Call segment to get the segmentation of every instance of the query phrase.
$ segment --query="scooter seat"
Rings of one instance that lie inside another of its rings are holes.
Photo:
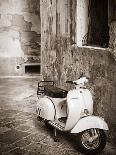
[[[44,86],[44,91],[45,95],[55,98],[65,98],[67,95],[68,91],[62,89],[57,87],[51,86]]]

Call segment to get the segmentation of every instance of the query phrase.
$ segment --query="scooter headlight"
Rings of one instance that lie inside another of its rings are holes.
[[[84,109],[84,114],[89,115],[89,113],[88,109]]]

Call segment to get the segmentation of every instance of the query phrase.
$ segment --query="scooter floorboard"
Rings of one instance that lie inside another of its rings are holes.
[[[61,131],[64,131],[65,127],[65,123],[61,122],[58,120],[54,121],[53,123],[53,121],[49,121],[49,124],[56,128],[57,129]]]

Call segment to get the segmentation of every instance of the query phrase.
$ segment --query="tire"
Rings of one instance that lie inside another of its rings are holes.
[[[78,134],[77,135],[78,146],[81,152],[85,153],[86,154],[96,154],[100,152],[105,148],[106,142],[106,136],[104,131],[100,129],[89,129],[87,130],[86,130]]]

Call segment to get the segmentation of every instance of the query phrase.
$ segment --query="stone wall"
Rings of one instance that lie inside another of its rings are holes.
[[[25,74],[24,69],[24,63],[40,63],[40,43],[41,33],[40,12],[40,4],[39,0],[0,0],[0,65],[1,67],[0,72],[0,76],[11,75],[23,75]],[[20,66],[20,69],[16,70],[17,66]]]
[[[111,52],[113,55],[116,61],[116,20],[114,21],[112,21],[110,25],[110,37],[109,46],[111,50]]]
[[[108,138],[111,143],[116,144],[116,137],[115,133],[116,127],[116,104],[115,106],[116,97],[115,92],[116,94],[116,63],[113,52],[116,49],[112,48],[101,48],[77,47],[75,44],[75,31],[76,25],[75,27],[76,7],[76,0],[65,0],[63,1],[59,0],[55,0],[51,2],[50,0],[44,1],[46,0],[41,0],[41,20],[42,28],[41,32],[42,38],[41,46],[42,56],[42,74],[44,80],[54,80],[58,86],[67,89],[71,88],[68,84],[68,87],[65,82],[67,80],[76,80],[79,76],[81,72],[84,72],[86,76],[90,77],[88,88],[89,87],[93,94],[94,104],[94,114],[99,116],[104,117],[108,124],[110,130]],[[71,14],[73,9],[73,15]],[[111,37],[110,39],[111,43],[112,41]],[[115,34],[114,32],[113,30],[113,34]]]

